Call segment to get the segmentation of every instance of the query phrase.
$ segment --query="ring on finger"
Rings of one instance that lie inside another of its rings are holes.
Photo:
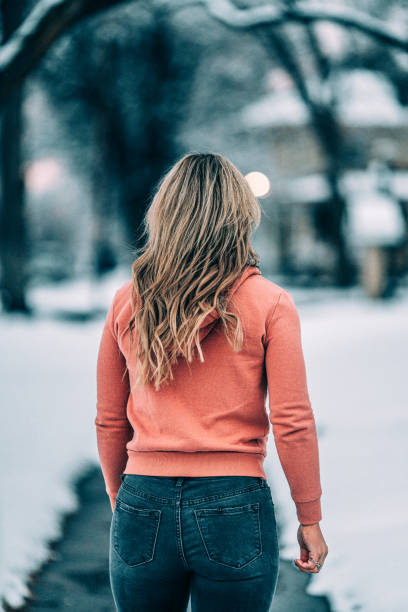
[[[315,564],[315,565],[318,569],[319,571],[320,569],[322,566],[323,565],[313,559],[312,557],[309,557],[309,560],[313,561]]]

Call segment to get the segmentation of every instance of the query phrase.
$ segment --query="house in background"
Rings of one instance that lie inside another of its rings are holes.
[[[319,282],[330,281],[334,262],[332,248],[324,233],[325,219],[330,213],[330,191],[325,174],[327,163],[314,132],[309,111],[286,74],[279,70],[272,81],[272,90],[260,99],[243,109],[241,116],[243,129],[255,132],[263,144],[266,139],[270,166],[271,191],[263,205],[276,220],[274,240],[279,248],[279,271],[295,275],[300,281],[310,282],[314,278]],[[351,205],[358,181],[366,181],[365,173],[372,175],[372,160],[379,159],[386,162],[393,171],[392,186],[401,205],[402,217],[408,217],[408,110],[399,103],[391,84],[382,73],[359,69],[351,71],[338,71],[330,77],[330,92],[334,92],[332,104],[347,147],[344,159],[342,192]],[[350,240],[350,250],[357,246]],[[328,95],[324,90],[320,95]]]

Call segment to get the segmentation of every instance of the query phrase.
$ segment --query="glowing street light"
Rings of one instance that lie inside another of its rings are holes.
[[[270,191],[270,181],[266,175],[261,172],[254,171],[244,175],[248,183],[255,196],[261,198],[266,196]]]

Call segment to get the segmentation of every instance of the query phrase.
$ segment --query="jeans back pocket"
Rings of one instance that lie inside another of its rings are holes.
[[[231,507],[202,508],[194,510],[195,517],[208,558],[214,562],[234,568],[242,568],[262,554],[262,546],[259,516],[260,503],[252,503],[244,505]]]
[[[130,505],[117,498],[114,512],[112,532],[113,538],[113,547],[119,556],[127,565],[134,566],[153,561],[160,520],[162,511],[160,509],[140,508]]]

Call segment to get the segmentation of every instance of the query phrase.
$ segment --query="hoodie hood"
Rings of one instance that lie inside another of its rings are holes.
[[[229,301],[237,291],[245,282],[249,277],[258,274],[262,274],[259,268],[255,266],[247,266],[244,270],[242,274],[234,283],[231,287],[228,293],[227,301]],[[215,309],[208,313],[203,321],[200,327],[199,334],[200,342],[208,335],[215,325],[217,321],[220,317],[217,311]]]

